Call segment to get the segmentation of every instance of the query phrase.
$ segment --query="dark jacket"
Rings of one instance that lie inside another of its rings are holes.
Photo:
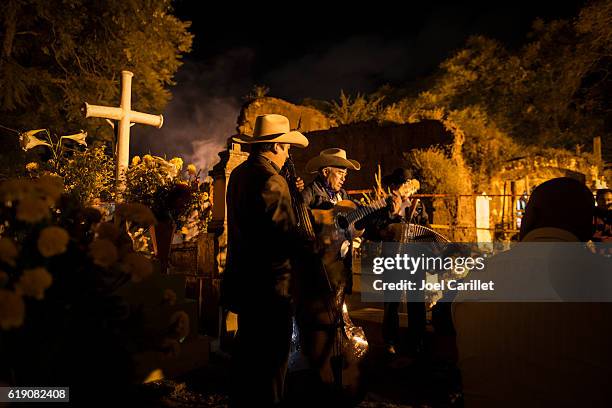
[[[305,203],[309,208],[314,209],[329,208],[339,201],[350,199],[348,193],[343,189],[341,189],[337,192],[333,192],[328,186],[326,181],[319,176],[317,176],[313,181],[313,182],[306,186],[302,192],[302,195]]]
[[[328,209],[332,207],[339,201],[350,199],[348,193],[343,189],[336,192],[332,191],[327,185],[326,181],[318,175],[313,182],[306,186],[302,192],[302,196],[306,205],[313,209]],[[352,274],[352,243],[349,251],[342,261],[336,265],[328,265],[327,270],[330,282],[332,286],[343,285],[346,293],[352,293],[352,287],[353,283]],[[306,281],[303,285],[306,288],[310,286]]]
[[[221,292],[222,302],[230,310],[237,312],[246,305],[259,304],[273,304],[276,299],[289,297],[290,271],[291,273],[290,253],[294,238],[295,216],[292,208],[290,192],[286,180],[279,174],[279,170],[271,161],[260,155],[253,155],[232,172],[227,189],[227,218],[228,244],[226,268],[224,272]]]

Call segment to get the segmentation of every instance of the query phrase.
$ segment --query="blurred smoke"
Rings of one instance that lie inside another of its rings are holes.
[[[240,98],[248,93],[252,86],[250,71],[253,54],[251,50],[243,48],[229,51],[215,58],[210,62],[202,62],[186,61],[176,74],[177,85],[171,89],[172,99],[164,111],[164,126],[160,129],[137,125],[132,128],[132,155],[150,154],[170,157],[181,156],[188,163],[193,163],[203,170],[202,175],[218,162],[218,153],[224,149],[228,137],[236,133],[236,124],[242,102]]]

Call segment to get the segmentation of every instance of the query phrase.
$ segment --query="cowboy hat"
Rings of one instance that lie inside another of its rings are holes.
[[[320,169],[326,167],[340,167],[355,170],[360,170],[360,163],[355,160],[347,159],[345,150],[337,148],[331,148],[321,151],[319,155],[309,160],[306,165],[306,171],[309,173],[315,173]]]
[[[384,186],[388,187],[392,185],[399,186],[409,181],[413,178],[410,170],[402,168],[396,168],[391,174],[383,176],[381,181]]]
[[[253,134],[252,136],[243,135],[232,137],[236,142],[249,144],[258,143],[287,143],[301,148],[308,146],[308,139],[301,133],[297,131],[291,131],[289,121],[285,116],[276,114],[265,114],[257,117],[255,123]]]

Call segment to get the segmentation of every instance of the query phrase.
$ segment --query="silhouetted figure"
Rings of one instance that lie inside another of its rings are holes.
[[[571,178],[558,178],[545,182],[536,188],[528,202],[520,233],[521,243],[537,243],[544,248],[538,252],[523,245],[491,258],[484,273],[506,279],[514,291],[510,294],[520,299],[521,291],[528,292],[537,281],[549,290],[544,294],[549,302],[490,302],[469,300],[471,295],[459,294],[453,306],[453,317],[457,334],[458,362],[462,375],[464,399],[466,408],[481,407],[610,407],[609,391],[612,386],[612,349],[609,344],[612,333],[612,303],[578,303],[585,295],[593,296],[600,286],[597,280],[605,285],[605,258],[592,254],[580,245],[568,244],[588,241],[593,233],[594,200],[591,192],[581,183]],[[514,269],[510,277],[507,266],[509,261],[525,270]],[[582,293],[576,290],[582,283],[587,290]],[[567,272],[567,263],[578,265]],[[529,254],[529,260],[519,255]],[[534,269],[528,265],[543,265]]]

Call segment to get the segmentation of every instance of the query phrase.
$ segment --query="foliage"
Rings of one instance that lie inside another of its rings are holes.
[[[447,194],[451,195],[470,194],[473,190],[470,182],[469,171],[460,163],[452,159],[444,149],[439,147],[431,147],[427,149],[416,149],[407,154],[407,158],[414,176],[420,181],[421,191],[425,193]],[[456,222],[458,213],[458,200],[454,197],[451,199],[445,199],[444,204],[450,215],[451,222]]]
[[[208,220],[210,211],[210,196],[208,190],[210,186],[205,183],[201,183],[194,165],[188,165],[186,170],[183,170],[183,160],[179,158],[174,158],[169,161],[157,156],[146,155],[141,159],[138,155],[133,158],[131,165],[126,173],[126,187],[125,198],[127,202],[141,203],[151,208],[158,220],[174,222],[180,231],[185,224],[193,224],[193,213],[198,212],[199,230],[203,231]]]
[[[451,159],[442,147],[431,147],[426,149],[416,149],[411,151],[407,156],[408,161],[415,176],[421,183],[421,192],[426,193],[457,194],[467,194],[471,193],[471,187],[469,181],[469,177],[466,177],[467,170],[462,166]]]
[[[340,125],[377,119],[382,109],[382,102],[385,97],[373,96],[365,96],[359,93],[352,99],[350,95],[346,95],[343,90],[340,93],[339,102],[332,101],[328,116],[339,125]]]
[[[250,92],[250,93],[243,97],[243,100],[246,102],[252,101],[261,98],[265,97],[269,94],[270,90],[271,89],[267,86],[265,85],[261,85],[255,84]]]
[[[150,112],[160,112],[171,97],[168,86],[173,84],[173,76],[181,64],[181,56],[191,49],[192,35],[187,32],[190,23],[181,21],[171,14],[171,0],[140,0],[93,2],[82,0],[55,2],[40,0],[8,0],[0,3],[0,18],[3,28],[3,44],[0,57],[0,112],[4,123],[16,128],[28,128],[33,123],[46,123],[54,133],[75,123],[98,137],[112,138],[112,131],[102,119],[84,119],[80,109],[84,101],[106,105],[117,105],[119,98],[119,72],[127,68],[134,72],[134,89],[139,97],[132,100],[134,109]]]
[[[63,178],[67,193],[71,195],[82,205],[89,205],[101,201],[107,202],[112,200],[114,196],[114,164],[113,158],[106,154],[106,149],[104,145],[98,145],[87,149],[87,132],[64,136],[53,135],[47,128],[23,132],[20,136],[20,142],[23,150],[29,151],[39,146],[47,147],[52,157],[48,160],[39,160],[30,162],[25,166],[30,177],[37,177],[43,174],[56,174]],[[84,150],[78,146],[85,146]]]

